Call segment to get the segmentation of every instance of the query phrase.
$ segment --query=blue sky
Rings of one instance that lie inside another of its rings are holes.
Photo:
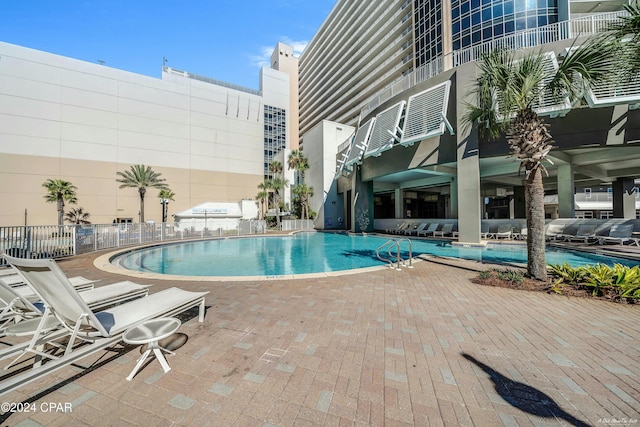
[[[268,58],[278,41],[289,43],[299,52],[313,36],[337,0],[252,0],[246,1],[206,0],[1,0],[2,4],[0,31],[0,41],[19,45],[91,62],[103,61],[108,66],[154,77],[160,78],[163,57],[167,58],[168,66],[255,89],[259,86],[259,68]]]

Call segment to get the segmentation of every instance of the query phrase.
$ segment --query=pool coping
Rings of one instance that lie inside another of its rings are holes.
[[[298,274],[275,275],[261,276],[195,276],[173,275],[148,272],[143,272],[127,269],[111,263],[113,259],[125,253],[140,249],[164,246],[172,244],[178,244],[185,241],[168,241],[166,242],[156,242],[149,244],[123,248],[103,254],[95,258],[93,262],[94,267],[102,271],[109,273],[153,280],[182,281],[186,280],[198,282],[222,282],[229,281],[233,282],[254,281],[292,280],[299,279],[321,278],[357,274],[386,269],[390,268],[389,264],[377,266],[327,272],[322,272]],[[255,237],[267,238],[276,237],[282,237],[296,234],[300,231],[275,235],[259,235],[216,237],[192,240],[188,242]],[[412,263],[423,261],[420,257],[414,256],[412,259]],[[319,232],[316,230],[302,230],[302,232]]]

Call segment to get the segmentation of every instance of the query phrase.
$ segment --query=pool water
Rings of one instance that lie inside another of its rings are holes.
[[[376,249],[390,239],[386,237],[350,235],[337,233],[307,232],[291,236],[273,237],[238,238],[180,243],[129,252],[115,259],[114,263],[131,270],[164,274],[191,276],[275,276],[339,271],[385,265],[376,256]],[[526,245],[489,245],[485,248],[452,246],[448,242],[420,240],[412,240],[414,257],[423,254],[460,258],[488,262],[527,263]],[[550,248],[546,250],[547,264],[560,264],[566,262],[573,266],[600,263],[611,265],[617,263],[632,265],[637,264],[629,260]],[[405,240],[402,244],[402,254],[405,260],[408,256],[408,244]]]

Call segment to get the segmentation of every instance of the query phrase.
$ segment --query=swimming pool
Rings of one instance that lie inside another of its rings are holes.
[[[386,265],[376,257],[376,249],[387,241],[388,237],[349,235],[337,233],[306,232],[288,236],[222,239],[171,244],[158,247],[131,251],[114,259],[114,263],[129,270],[173,275],[196,276],[277,276],[332,272]],[[488,262],[527,263],[526,245],[489,245],[485,248],[452,246],[449,242],[421,240],[412,240],[414,257],[423,254],[460,258]],[[568,251],[547,247],[547,263],[552,264],[568,263],[573,266],[597,263],[635,265],[636,263],[622,259]],[[408,257],[408,245],[405,241],[402,245],[404,259]]]

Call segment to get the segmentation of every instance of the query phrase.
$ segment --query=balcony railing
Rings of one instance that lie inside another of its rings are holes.
[[[377,107],[399,93],[440,74],[450,68],[477,61],[481,58],[483,53],[499,48],[505,48],[514,50],[534,47],[582,36],[589,36],[605,30],[608,25],[617,21],[622,16],[628,15],[624,10],[602,14],[585,16],[507,35],[503,37],[489,41],[479,45],[455,51],[449,54],[437,58],[386,86],[366,101],[361,111],[361,117],[365,117]],[[450,61],[451,67],[445,66]]]

